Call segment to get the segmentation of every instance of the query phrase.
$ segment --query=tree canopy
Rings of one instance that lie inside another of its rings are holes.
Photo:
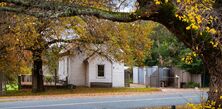
[[[11,13],[7,16],[12,20],[4,19],[2,20],[10,24],[4,26],[1,31],[3,31],[2,35],[4,38],[13,39],[13,45],[10,47],[22,53],[28,52],[33,56],[25,57],[23,58],[31,58],[33,62],[33,73],[32,71],[33,79],[33,84],[34,90],[44,90],[44,88],[38,89],[38,87],[43,87],[43,74],[42,67],[44,64],[48,64],[50,72],[54,73],[59,56],[60,50],[67,50],[79,48],[76,52],[81,52],[83,51],[89,55],[95,52],[101,55],[105,56],[109,58],[115,59],[115,61],[123,61],[129,65],[138,64],[142,64],[144,57],[148,56],[152,43],[149,37],[149,34],[155,26],[153,22],[140,21],[127,24],[95,19],[95,17],[78,16],[64,17],[53,19],[41,18],[34,16],[19,14],[15,14]],[[9,13],[4,11],[1,13]],[[7,45],[6,48],[10,48]]]

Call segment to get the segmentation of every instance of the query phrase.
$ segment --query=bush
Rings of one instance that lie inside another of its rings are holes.
[[[188,82],[186,85],[187,88],[191,88],[200,87],[200,84],[195,82]]]
[[[53,78],[50,76],[45,76],[45,82],[50,83],[54,82],[53,81]]]
[[[133,79],[128,79],[127,82],[129,83],[133,83]]]
[[[9,91],[17,91],[18,89],[18,85],[16,84],[7,84],[6,87],[6,89],[4,90]]]

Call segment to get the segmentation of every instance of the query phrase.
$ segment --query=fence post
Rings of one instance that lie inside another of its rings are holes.
[[[173,105],[172,104],[171,109],[176,109],[176,107],[177,106]]]

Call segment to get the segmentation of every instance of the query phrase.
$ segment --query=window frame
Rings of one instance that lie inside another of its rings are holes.
[[[97,64],[97,78],[105,78],[105,64]],[[99,66],[103,66],[103,76],[99,76]]]

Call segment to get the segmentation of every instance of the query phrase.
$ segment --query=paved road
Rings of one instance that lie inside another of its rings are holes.
[[[204,92],[180,92],[176,93],[176,92],[171,93],[167,92],[164,92],[160,93],[153,94],[135,95],[120,96],[98,97],[94,97],[74,98],[62,99],[42,100],[24,101],[4,102],[0,103],[0,109],[135,109],[148,107],[161,106],[178,105],[185,104],[189,102],[195,103],[199,103],[201,99],[200,99],[202,96],[207,97],[207,94]]]

